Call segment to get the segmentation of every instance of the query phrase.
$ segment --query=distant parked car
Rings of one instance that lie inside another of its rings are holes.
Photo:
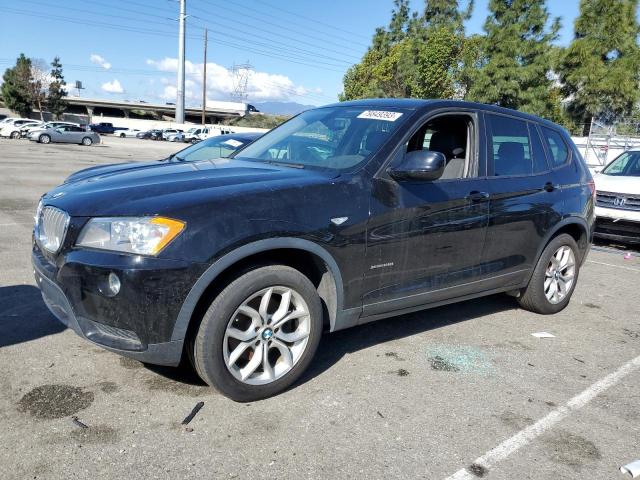
[[[25,128],[38,126],[44,123],[40,121],[29,121],[31,122],[17,124],[19,123],[8,122],[5,124],[0,125],[0,137],[8,137],[12,139],[17,139],[21,137],[21,129]]]
[[[146,139],[157,140],[161,140],[162,138],[162,130],[157,129],[153,129],[145,132],[139,132],[136,136],[137,138]]]
[[[123,129],[125,130],[120,130],[116,132],[116,135],[122,138],[129,137],[137,137],[139,133],[143,132],[139,129]]]
[[[175,135],[184,131],[177,129],[175,129],[167,128],[162,131],[162,139],[164,140],[168,140],[171,135]]]
[[[640,244],[640,150],[631,150],[621,154],[594,176],[597,191],[596,202],[596,222],[595,237],[626,243]]]
[[[45,144],[54,143],[75,143],[87,146],[100,142],[100,137],[96,132],[88,131],[78,126],[71,126],[67,125],[56,128],[48,128],[44,130],[32,132],[29,136],[29,140]]]
[[[0,123],[0,137],[9,137],[13,131],[26,124],[36,122],[32,119],[12,118],[4,122]],[[19,138],[17,137],[10,137],[12,138]]]
[[[90,124],[89,127],[91,131],[101,134],[112,134],[116,131],[112,123],[102,122],[100,123]]]
[[[208,127],[193,127],[189,129],[185,132],[184,142],[197,143],[203,140],[209,136],[212,130]]]
[[[23,128],[22,137],[28,137],[32,133],[36,131],[41,131],[45,130],[49,128],[56,128],[64,126],[75,126],[81,128],[79,124],[70,122],[58,121],[49,122],[35,126]]]

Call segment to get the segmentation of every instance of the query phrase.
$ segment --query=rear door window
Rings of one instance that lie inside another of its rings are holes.
[[[489,157],[493,162],[493,176],[499,176],[529,175],[533,172],[531,149],[527,122],[505,116],[488,114],[486,115],[490,133],[489,138]]]
[[[559,167],[567,163],[569,156],[569,151],[567,146],[560,133],[546,127],[541,127],[543,138],[546,144],[547,148],[553,168]]]

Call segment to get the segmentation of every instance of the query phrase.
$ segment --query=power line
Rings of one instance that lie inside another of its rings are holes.
[[[257,3],[263,4],[263,6],[277,10],[287,14],[291,16],[303,19],[333,30],[336,31],[345,33],[351,36],[355,36],[369,41],[371,40],[368,36],[361,34],[357,34],[345,28],[341,28],[331,24],[300,14],[291,11],[275,5],[263,0],[257,0]],[[352,38],[338,37],[352,42]],[[360,45],[368,47],[368,44],[358,43]],[[273,18],[277,18],[273,15],[267,15]],[[235,0],[230,0],[236,4]]]
[[[277,36],[322,50],[323,51],[334,53],[358,60],[359,60],[360,51],[353,48],[353,43],[347,44],[334,42],[326,38],[321,38],[309,34],[309,32],[304,32],[291,28],[291,25],[284,25],[272,22],[248,13],[236,10],[225,5],[225,9],[232,13],[235,12],[242,16],[240,20],[220,13],[219,9],[216,10],[216,17],[239,23],[246,28],[247,26],[254,30],[265,32],[272,34],[274,33],[259,26],[253,26],[246,23],[246,18],[250,18],[256,20],[261,24],[265,24],[273,26],[277,28],[278,32],[285,31],[299,34],[306,38],[314,39],[323,43],[322,44],[307,42],[298,37],[294,37],[278,33]],[[201,8],[190,6],[190,10],[206,14],[210,12]],[[345,50],[359,53],[356,55],[345,54]],[[337,46],[340,50],[327,47],[327,44]]]
[[[81,20],[49,14],[42,14],[37,12],[20,10],[8,8],[4,8],[3,13],[34,17],[65,22],[85,26],[92,26],[96,27],[129,32],[141,34],[165,37],[169,36],[174,37],[178,35],[174,32],[155,30],[94,21],[88,23],[86,19]],[[311,62],[300,61],[300,57],[295,57],[290,54],[279,54],[245,46],[226,41],[209,39],[209,42],[234,48],[242,51],[254,53],[268,57],[287,61],[289,63],[293,63],[332,72],[340,73],[344,73],[344,70],[338,70],[327,68],[319,64],[319,62],[309,63]],[[187,35],[187,38],[197,39],[202,40],[203,37],[198,35]]]

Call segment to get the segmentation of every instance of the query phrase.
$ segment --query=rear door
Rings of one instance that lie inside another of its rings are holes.
[[[489,166],[490,213],[483,262],[486,266],[488,275],[492,277],[495,288],[519,284],[526,280],[537,259],[537,252],[549,228],[561,220],[562,198],[559,185],[554,182],[554,177],[546,157],[538,125],[534,122],[502,114],[484,113],[487,127],[487,155]]]

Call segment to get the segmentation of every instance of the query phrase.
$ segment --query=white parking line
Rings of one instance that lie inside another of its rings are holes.
[[[14,222],[12,223],[0,223],[0,227],[9,226],[31,225],[34,223],[32,222]]]
[[[640,355],[625,364],[614,372],[608,375],[568,401],[563,405],[551,412],[540,420],[519,432],[482,456],[473,461],[471,465],[477,466],[481,469],[489,469],[522,447],[528,444],[568,416],[573,412],[583,407],[597,396],[618,383],[626,376],[640,368]],[[445,480],[466,480],[479,478],[464,467]]]
[[[618,268],[632,271],[636,272],[640,272],[640,269],[631,267],[612,264],[601,262],[589,260],[587,260],[587,263],[591,263],[596,264]]]

